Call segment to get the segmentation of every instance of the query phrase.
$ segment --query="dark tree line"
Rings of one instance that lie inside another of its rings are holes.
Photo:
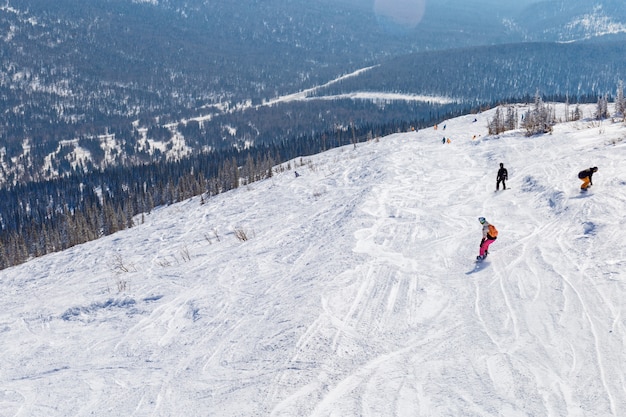
[[[198,153],[182,160],[168,162],[158,161],[136,166],[118,166],[91,173],[76,172],[65,177],[47,181],[24,183],[0,189],[0,269],[23,263],[30,258],[65,249],[133,226],[137,215],[150,212],[154,207],[176,203],[197,195],[203,195],[203,199],[273,175],[273,166],[298,157],[311,155],[336,147],[365,141],[393,133],[431,125],[439,120],[467,113],[470,109],[458,110],[451,113],[429,115],[419,120],[401,121],[383,125],[349,126],[310,136],[302,135],[275,143],[261,145],[241,150],[234,148]]]
[[[415,113],[411,120],[407,113],[399,112],[403,116],[387,123],[385,118],[367,120],[365,110],[361,119],[358,111],[348,118],[348,112],[341,114],[343,120],[337,117],[333,129],[313,131],[309,134],[281,130],[276,132],[280,140],[260,141],[252,147],[226,147],[198,153],[177,161],[151,160],[134,165],[122,164],[102,170],[77,170],[68,166],[66,172],[70,173],[54,180],[20,182],[0,189],[0,269],[21,263],[30,258],[65,249],[133,226],[133,220],[138,214],[150,212],[154,207],[171,204],[202,194],[207,197],[271,176],[273,166],[297,157],[311,155],[336,147],[364,141],[394,133],[430,126],[442,120],[471,112],[470,108],[455,105],[431,107]],[[178,127],[191,137],[209,134],[194,122]],[[82,145],[97,152],[97,146],[88,139],[82,139]],[[306,116],[311,109],[305,105],[295,117]],[[512,113],[506,115],[505,122],[518,118]],[[487,108],[498,103],[483,106]]]
[[[584,96],[595,97],[612,92],[619,79],[626,79],[626,57],[623,53],[623,41],[608,41],[593,43],[527,43],[499,45],[411,54],[391,59],[370,70],[317,90],[313,93],[320,96],[351,93],[355,91],[420,92],[424,94],[440,95],[477,104],[501,100],[510,97],[522,98],[530,93],[531,97],[523,98],[527,102],[532,101],[532,94],[538,88],[546,98],[576,96],[581,103]]]
[[[6,155],[0,155],[0,185],[31,181],[38,181],[50,178],[50,173],[61,176],[71,174],[75,171],[94,171],[110,165],[135,165],[166,159],[164,153],[171,148],[175,135],[183,135],[186,145],[197,151],[230,149],[234,144],[240,147],[259,146],[270,143],[280,143],[294,137],[318,135],[324,132],[335,131],[338,136],[350,126],[371,130],[375,126],[383,126],[417,118],[435,119],[437,114],[449,113],[467,107],[456,103],[442,105],[407,101],[377,102],[342,99],[338,100],[318,100],[287,103],[212,116],[210,121],[191,120],[166,126],[153,120],[139,120],[140,127],[134,126],[131,120],[106,128],[107,135],[81,135],[75,140],[60,142],[54,140],[40,141],[36,137],[28,141],[28,152],[23,146],[24,141],[16,137],[7,140],[0,131],[0,147],[6,143]],[[52,128],[45,134],[52,138],[62,137],[68,132]],[[76,160],[83,150],[89,152],[89,158]],[[144,140],[144,136],[152,141],[162,144],[160,148]],[[105,147],[115,150],[105,155]],[[77,154],[72,152],[81,148]]]
[[[159,162],[132,167],[117,167],[83,175],[76,173],[70,176],[49,181],[21,184],[0,190],[1,231],[0,236],[0,267],[4,268],[21,263],[31,257],[65,249],[133,226],[133,217],[140,213],[148,213],[156,206],[171,204],[203,193],[214,194],[228,190],[238,185],[238,165],[245,154],[236,151],[198,154],[183,161],[167,163]],[[266,169],[274,157],[259,150],[250,150],[246,155],[252,159],[254,169]]]
[[[554,107],[545,103],[538,90],[533,99],[533,105],[522,116],[521,125],[525,130],[526,136],[552,132],[552,128],[557,122]],[[488,123],[488,134],[493,135],[501,134],[506,131],[517,129],[519,125],[518,113],[515,107],[510,105],[505,105],[502,111],[500,107],[496,110],[493,118]],[[613,116],[624,119],[626,107],[626,100],[624,97],[624,85],[623,81],[619,80],[617,86],[614,104],[615,104],[615,112]],[[569,98],[566,97],[562,100],[549,100],[554,102],[561,101],[565,102],[567,106],[565,115],[566,121],[572,121],[582,119],[582,112],[578,103],[587,102],[591,102],[590,97],[585,97],[574,106],[573,110],[569,111]],[[594,119],[601,120],[611,117],[608,107],[609,101],[609,95],[605,94],[597,97],[597,107],[594,115]]]

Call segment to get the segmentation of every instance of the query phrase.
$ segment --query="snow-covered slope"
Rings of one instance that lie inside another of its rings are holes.
[[[574,19],[564,28],[567,35],[560,35],[569,41],[581,39],[589,39],[609,35],[621,34],[626,33],[626,23],[615,20],[611,16],[604,13],[601,5],[596,5],[591,13],[585,14]]]
[[[568,1],[539,1],[527,6],[523,12],[515,18],[511,30],[521,30],[526,35],[527,39],[539,40],[543,41],[574,42],[592,39],[601,41],[603,37],[608,38],[618,38],[626,33],[626,15],[623,0],[602,0],[598,1],[580,0],[570,0]]]
[[[626,416],[626,255],[623,243],[626,239],[626,127],[621,123],[581,121],[557,125],[552,135],[525,138],[520,131],[486,138],[487,113],[461,117],[418,132],[402,133],[291,162],[291,168],[267,180],[207,200],[204,205],[199,198],[153,211],[138,227],[0,272],[0,416]],[[482,268],[474,268],[481,231],[477,218],[484,215],[501,233]],[[598,165],[591,192],[580,195],[577,171]],[[509,169],[509,190],[495,193],[495,176],[500,161]]]

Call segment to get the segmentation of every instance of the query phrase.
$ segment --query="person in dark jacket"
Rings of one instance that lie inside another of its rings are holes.
[[[593,185],[592,181],[592,177],[594,173],[598,171],[598,167],[592,167],[585,170],[579,172],[578,177],[583,182],[581,185],[581,190],[586,190],[589,186]]]
[[[508,172],[506,168],[504,168],[503,163],[500,163],[500,167],[497,174],[497,180],[496,191],[499,190],[499,186],[501,182],[503,186],[504,191],[505,189],[506,191],[506,184],[505,182],[508,178]]]

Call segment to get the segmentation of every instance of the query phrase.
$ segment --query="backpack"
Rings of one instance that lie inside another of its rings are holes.
[[[488,236],[489,236],[494,239],[496,239],[498,235],[498,232],[494,225],[489,224],[488,229]]]
[[[583,179],[589,176],[589,173],[585,170],[579,172],[578,177],[579,179]]]

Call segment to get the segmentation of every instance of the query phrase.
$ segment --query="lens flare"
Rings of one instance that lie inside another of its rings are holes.
[[[425,6],[426,0],[375,0],[374,7],[374,11],[382,25],[397,25],[405,29],[413,28],[419,24],[423,17],[425,12]]]

